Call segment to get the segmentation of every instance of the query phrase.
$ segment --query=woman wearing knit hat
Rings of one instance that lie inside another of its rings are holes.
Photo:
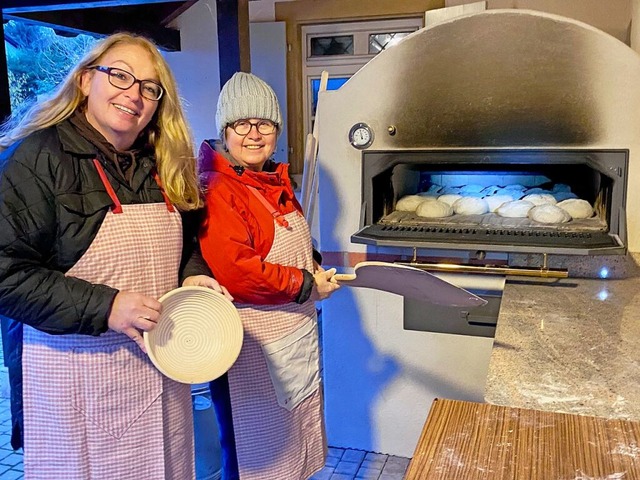
[[[324,271],[314,259],[310,234],[288,176],[288,166],[270,160],[283,125],[276,94],[265,82],[252,74],[236,73],[222,88],[218,101],[216,119],[220,142],[203,142],[200,151],[200,160],[206,187],[206,217],[199,237],[203,256],[217,279],[226,286],[235,300],[245,328],[244,344],[238,360],[225,376],[210,384],[219,424],[223,451],[223,479],[306,479],[324,466],[326,453],[319,370],[318,337],[314,301],[326,298],[339,287],[330,281],[336,269]]]

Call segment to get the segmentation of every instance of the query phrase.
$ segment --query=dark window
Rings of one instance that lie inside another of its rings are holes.
[[[342,35],[340,36],[335,36],[317,37],[311,38],[311,57],[331,56],[340,55],[354,55],[354,44],[353,35]]]

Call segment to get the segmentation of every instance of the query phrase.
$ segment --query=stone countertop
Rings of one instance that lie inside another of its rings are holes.
[[[502,299],[485,392],[485,401],[499,405],[640,421],[640,289],[640,277],[635,277],[621,280],[575,279],[550,280],[518,277],[508,277]]]

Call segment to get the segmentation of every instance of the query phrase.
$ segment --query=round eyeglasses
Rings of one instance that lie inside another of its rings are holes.
[[[255,123],[251,122],[246,119],[241,119],[227,126],[231,128],[235,131],[235,133],[241,136],[245,136],[249,134],[253,126],[255,126],[259,134],[264,135],[270,135],[274,133],[277,129],[278,125],[272,121],[266,120],[261,120]]]
[[[163,87],[157,83],[151,80],[139,80],[131,73],[121,69],[113,67],[109,67],[97,65],[88,67],[88,69],[94,69],[108,75],[109,83],[115,87],[123,90],[127,90],[136,83],[139,83],[140,94],[146,99],[154,101],[159,101],[164,92]]]

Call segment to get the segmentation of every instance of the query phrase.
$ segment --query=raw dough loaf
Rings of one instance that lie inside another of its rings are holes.
[[[533,207],[529,212],[528,217],[532,220],[540,223],[553,224],[565,223],[571,220],[571,215],[566,211],[556,205],[548,204],[544,204]]]
[[[585,200],[579,199],[567,199],[558,203],[557,206],[565,211],[570,214],[572,218],[577,219],[583,219],[590,218],[594,215],[594,211],[590,203]]]
[[[437,200],[443,202],[448,203],[446,204],[452,205],[458,200],[463,197],[461,195],[457,194],[446,194],[438,197]]]
[[[481,185],[475,184],[469,184],[461,187],[461,191],[460,193],[464,195],[467,195],[475,193],[480,193],[485,187]]]
[[[524,193],[525,195],[536,194],[542,194],[544,193],[549,194],[553,193],[548,190],[539,187],[536,187],[525,190]]]
[[[524,195],[523,191],[521,190],[513,189],[501,188],[496,191],[495,195],[507,195],[512,196],[514,201],[515,200],[521,199]]]
[[[483,199],[488,203],[490,212],[495,212],[501,205],[505,203],[514,201],[514,198],[510,195],[502,195],[498,195],[488,196]]]
[[[439,185],[435,184],[431,184],[426,192],[420,192],[429,195],[433,195],[438,196],[436,195],[440,194],[443,189],[443,187]]]
[[[437,195],[433,195],[426,192],[419,192],[417,195],[423,199],[425,201],[436,201],[438,197]]]
[[[556,199],[550,194],[544,193],[539,194],[533,194],[525,195],[521,200],[532,202],[535,206],[547,204],[551,204],[553,205],[557,203]]]
[[[448,204],[444,202],[436,200],[437,201],[430,201],[421,203],[417,208],[416,213],[418,216],[428,218],[439,218],[451,216],[453,213],[453,208]]]
[[[399,199],[396,204],[396,210],[400,211],[404,211],[415,212],[418,206],[422,203],[426,201],[424,197],[417,195],[408,195]]]
[[[509,190],[518,191],[522,192],[526,190],[526,187],[520,184],[510,184],[503,187],[505,190]]]
[[[577,199],[578,197],[577,195],[572,192],[566,191],[557,191],[552,194],[557,201],[558,202],[569,199]]]
[[[526,218],[529,210],[535,206],[534,204],[528,201],[522,200],[515,200],[517,201],[508,202],[501,205],[496,211],[499,216],[510,218]]]
[[[496,185],[492,185],[484,188],[481,192],[485,198],[491,195],[495,195],[500,189],[500,187]]]
[[[483,214],[489,212],[489,205],[484,199],[475,197],[462,197],[456,201],[453,205],[453,209],[456,214],[466,215],[470,215]]]
[[[560,183],[561,184],[554,184],[552,188],[553,192],[571,192],[571,189],[569,185],[564,184]]]

